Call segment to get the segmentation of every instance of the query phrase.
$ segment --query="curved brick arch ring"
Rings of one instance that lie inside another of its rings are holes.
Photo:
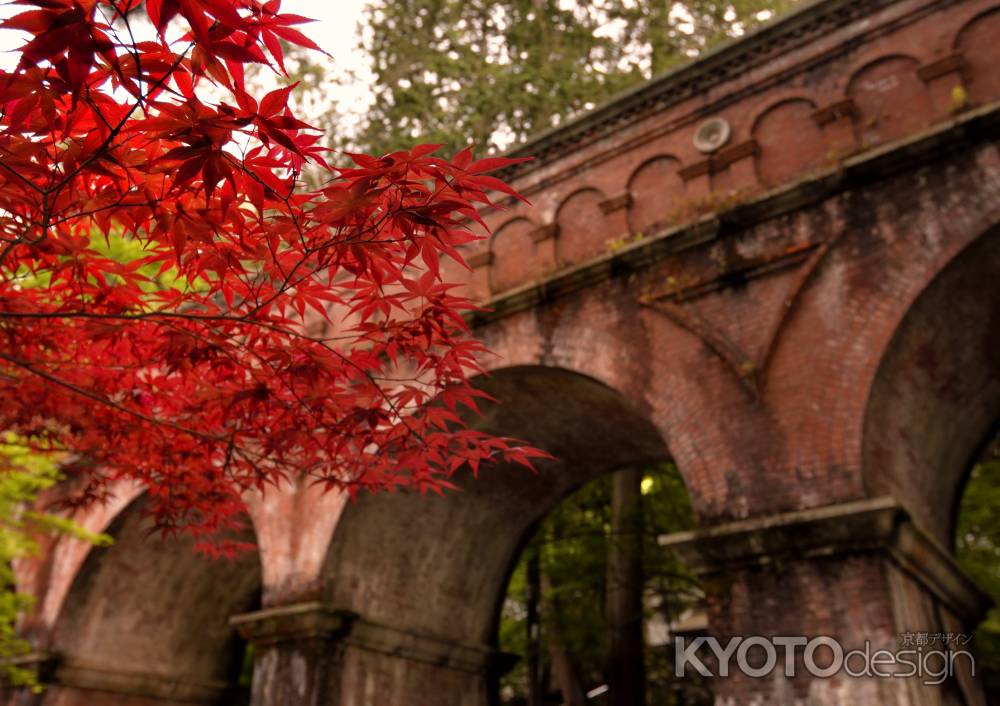
[[[866,485],[872,494],[889,494],[899,499],[927,531],[945,547],[952,545],[958,505],[968,472],[1000,426],[1000,289],[997,285],[997,274],[1000,270],[1000,227],[993,227],[977,239],[946,264],[908,308],[883,355],[871,387],[864,420],[862,468]]]
[[[461,491],[441,499],[408,494],[364,496],[345,510],[329,558],[329,604],[362,614],[363,621],[351,631],[359,640],[346,648],[342,681],[348,694],[372,673],[387,667],[385,643],[398,645],[405,634],[405,655],[425,651],[425,659],[400,660],[396,678],[380,685],[379,702],[390,703],[460,704],[463,695],[484,693],[498,611],[512,566],[535,525],[567,494],[592,479],[615,470],[663,461],[669,454],[657,431],[620,393],[588,377],[556,367],[520,366],[495,371],[480,384],[501,402],[488,407],[481,424],[549,448],[561,460],[539,464],[537,473],[504,468],[483,469],[476,481],[466,476],[458,480]]]
[[[219,700],[235,690],[244,650],[228,618],[259,606],[261,587],[260,561],[256,553],[247,552],[232,560],[215,560],[195,552],[190,536],[165,540],[150,534],[150,520],[143,511],[144,500],[140,497],[121,512],[107,529],[115,544],[92,551],[74,578],[73,585],[46,647],[57,659],[44,702],[68,706],[117,703],[161,703],[168,705]],[[253,542],[253,533],[248,527],[239,539]]]

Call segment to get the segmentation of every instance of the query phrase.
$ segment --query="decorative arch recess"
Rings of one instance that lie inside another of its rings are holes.
[[[657,155],[643,162],[632,174],[629,179],[627,189],[632,198],[628,213],[628,225],[630,233],[649,235],[668,221],[672,207],[676,209],[676,202],[682,196],[684,188],[683,182],[678,173],[680,161],[673,156],[665,155]]]
[[[913,133],[931,120],[932,110],[929,93],[917,73],[919,62],[911,56],[897,54],[879,58],[863,66],[853,74],[848,84],[847,94],[853,101],[857,115],[857,122],[862,145],[867,146],[887,141]]]
[[[557,258],[560,266],[569,266],[582,263],[606,253],[608,249],[608,241],[614,234],[607,232],[605,215],[600,206],[605,197],[599,189],[588,187],[574,192],[563,201],[557,212],[556,221],[558,225],[557,246]]]
[[[1000,95],[1000,73],[996,70],[1000,62],[1000,42],[996,41],[1000,34],[1000,5],[978,15],[968,22],[956,35],[954,47],[961,52],[965,62],[970,98],[977,102],[988,102]]]
[[[759,147],[756,165],[757,173],[761,183],[776,184],[820,166],[825,156],[825,145],[822,132],[812,117],[816,107],[812,100],[802,97],[786,98],[770,106],[759,115],[753,123],[752,134]]]
[[[461,490],[442,499],[403,493],[364,496],[345,510],[328,559],[329,601],[338,608],[364,610],[365,618],[464,643],[478,644],[489,641],[509,568],[532,529],[562,498],[592,479],[625,467],[652,464],[669,458],[668,450],[657,430],[621,393],[587,376],[559,368],[523,366],[498,370],[479,379],[478,385],[499,401],[486,407],[476,426],[498,434],[523,439],[552,453],[558,460],[538,462],[537,473],[514,467],[491,467],[474,478],[466,471],[456,481]],[[375,556],[364,547],[381,547]]]
[[[497,229],[491,240],[490,250],[492,257],[490,268],[490,288],[493,293],[501,292],[525,283],[532,278],[534,270],[535,245],[532,236],[535,226],[533,222],[526,218],[520,217],[509,221]]]

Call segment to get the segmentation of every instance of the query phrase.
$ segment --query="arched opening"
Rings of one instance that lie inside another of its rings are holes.
[[[196,552],[191,536],[165,539],[150,533],[150,519],[143,513],[144,501],[141,497],[122,512],[107,531],[115,541],[110,547],[92,550],[77,576],[52,635],[49,647],[56,659],[53,682],[44,693],[42,704],[64,706],[111,704],[129,706],[151,703],[233,705],[249,703],[249,689],[240,680],[246,661],[246,646],[229,624],[229,617],[258,607],[260,596],[260,565],[257,555],[251,551],[232,559],[213,559]],[[253,542],[253,531],[248,528],[236,539]]]
[[[897,498],[942,546],[951,546],[955,525],[955,513],[965,479],[1000,420],[1000,277],[1000,228],[994,228],[978,238],[947,265],[912,304],[890,342],[869,393],[863,441],[863,472],[871,495],[889,494]]]
[[[622,704],[656,706],[711,704],[711,693],[697,678],[677,679],[674,673],[673,636],[701,634],[708,628],[702,606],[701,584],[674,553],[659,545],[659,536],[694,528],[694,520],[686,488],[674,463],[665,462],[641,469],[625,469],[590,482],[566,498],[544,519],[523,550],[512,573],[501,608],[498,646],[502,654],[511,656],[512,668],[500,677],[493,696],[503,706]]]
[[[903,504],[918,525],[945,550],[955,550],[959,564],[985,590],[1000,588],[988,580],[1000,570],[1000,551],[991,543],[1000,541],[1000,529],[992,520],[1000,494],[1000,473],[990,455],[1000,418],[1000,264],[1000,229],[993,228],[978,238],[947,265],[913,303],[897,329],[883,358],[870,392],[863,442],[864,479],[872,495],[892,495]],[[968,643],[977,615],[953,615],[941,606],[932,614],[925,605],[912,604],[905,607],[925,625],[940,624],[949,633],[960,633]],[[990,654],[977,656],[989,668]],[[978,631],[992,629],[990,618]]]
[[[589,482],[623,468],[650,468],[670,458],[659,431],[623,395],[594,379],[566,370],[533,365],[497,370],[476,383],[499,401],[487,406],[475,425],[497,434],[523,439],[552,453],[558,460],[539,463],[536,474],[518,468],[496,467],[483,470],[477,480],[465,475],[455,479],[461,490],[440,498],[403,493],[363,496],[345,509],[328,558],[327,601],[335,608],[355,611],[366,625],[367,637],[359,637],[356,627],[344,655],[341,687],[345,694],[378,694],[381,705],[420,703],[476,705],[488,704],[504,660],[495,653],[502,600],[518,556],[540,523],[568,495]]]

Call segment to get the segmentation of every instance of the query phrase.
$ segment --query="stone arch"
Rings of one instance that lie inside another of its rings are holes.
[[[557,261],[560,266],[576,265],[606,253],[608,249],[608,240],[613,234],[608,232],[605,226],[605,217],[600,205],[605,197],[601,191],[592,187],[585,187],[570,194],[561,204],[556,213],[558,232],[556,244]]]
[[[231,560],[214,560],[194,552],[194,539],[188,536],[165,540],[150,533],[142,497],[129,505],[112,523],[107,532],[116,540],[112,546],[93,550],[78,573],[46,648],[58,656],[53,685],[46,690],[42,703],[61,706],[83,706],[95,703],[144,704],[154,701],[165,704],[218,703],[234,697],[243,655],[242,643],[229,623],[230,616],[253,609],[259,603],[261,571],[258,556],[251,551]],[[238,538],[252,542],[253,534],[248,527]]]
[[[955,36],[954,48],[961,51],[966,64],[966,72],[971,99],[978,102],[987,102],[995,99],[1000,93],[1000,76],[996,69],[1000,61],[1000,44],[995,40],[1000,34],[1000,6],[996,6],[977,15],[963,26]]]
[[[328,559],[328,601],[334,607],[357,611],[365,621],[382,627],[375,634],[384,636],[386,627],[406,635],[402,648],[347,648],[341,684],[345,694],[377,693],[382,703],[484,704],[486,696],[489,649],[495,634],[498,610],[512,565],[537,523],[569,493],[590,480],[623,467],[655,462],[670,457],[659,432],[622,394],[589,377],[562,368],[521,366],[498,370],[478,381],[481,387],[498,399],[475,424],[492,432],[522,438],[551,451],[559,460],[538,463],[537,474],[519,468],[495,467],[483,470],[477,480],[465,475],[456,481],[462,490],[441,499],[404,493],[364,496],[345,510]],[[442,669],[438,665],[449,657],[471,660],[477,654],[481,667]],[[431,642],[444,657],[419,659],[417,645]],[[405,654],[410,648],[410,659],[384,653]]]
[[[1000,228],[993,228],[958,254],[931,282],[909,308],[882,357],[868,397],[862,441],[862,472],[870,495],[893,494],[943,546],[951,546],[957,507],[968,472],[984,446],[994,435],[1000,418],[1000,285],[995,274],[1000,271]]]
[[[17,591],[36,596],[37,601],[32,610],[22,618],[19,629],[23,636],[33,642],[44,642],[61,613],[66,598],[83,563],[94,549],[93,545],[70,536],[62,535],[41,539],[42,553],[15,563]],[[73,513],[73,520],[85,530],[95,534],[106,533],[116,518],[143,493],[142,486],[137,483],[119,481],[112,486],[110,497],[106,502],[92,504]],[[62,488],[57,486],[51,498],[55,500],[61,497]]]
[[[536,264],[534,260],[535,250],[532,234],[536,226],[529,218],[517,217],[500,226],[492,237],[490,243],[490,251],[492,258],[490,269],[490,288],[493,293],[505,291],[530,281],[535,275]]]
[[[865,147],[901,137],[929,124],[932,114],[931,102],[926,87],[917,74],[919,63],[915,58],[901,53],[878,58],[864,65],[853,74],[847,85],[847,94],[853,101],[856,112],[856,122],[861,144]]]
[[[826,151],[822,132],[811,117],[817,106],[812,100],[804,97],[790,97],[773,104],[764,110],[755,118],[751,132],[759,147],[756,162],[757,176],[763,184],[776,184],[821,165]]]
[[[676,199],[683,194],[684,186],[678,172],[681,161],[670,155],[657,155],[642,162],[629,178],[627,190],[631,197],[631,203],[627,215],[630,234],[641,233],[648,236],[663,226],[669,218]]]

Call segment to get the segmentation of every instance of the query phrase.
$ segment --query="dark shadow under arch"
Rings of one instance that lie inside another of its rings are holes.
[[[986,232],[949,262],[914,302],[899,325],[881,361],[867,401],[862,448],[862,470],[870,494],[892,494],[904,503],[922,526],[944,546],[951,547],[957,506],[966,477],[1000,420],[1000,226]]]
[[[462,491],[439,498],[404,493],[363,496],[345,510],[327,560],[328,594],[331,605],[359,612],[367,619],[462,643],[483,644],[491,641],[500,600],[515,558],[536,524],[569,493],[596,477],[627,466],[654,463],[670,457],[659,432],[620,393],[588,377],[558,368],[526,366],[499,370],[477,383],[501,402],[488,406],[476,426],[498,434],[524,439],[552,453],[559,460],[539,463],[537,474],[519,468],[493,467],[484,469],[477,480],[465,475],[456,480]]]
[[[129,698],[159,698],[169,705],[172,692],[182,701],[209,703],[239,703],[233,695],[243,659],[243,645],[228,621],[231,616],[257,608],[260,598],[261,572],[258,554],[250,551],[232,560],[209,558],[194,551],[194,540],[187,536],[165,540],[149,533],[149,521],[143,512],[144,500],[139,497],[116,518],[107,531],[115,540],[112,546],[91,551],[75,580],[53,632],[50,648],[59,658],[55,686],[46,693],[58,704],[132,703]],[[254,541],[249,527],[238,539]],[[103,693],[107,685],[114,695]]]

